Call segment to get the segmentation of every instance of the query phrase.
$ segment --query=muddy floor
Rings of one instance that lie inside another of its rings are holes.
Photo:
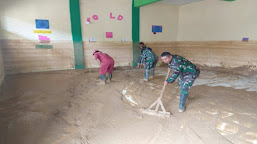
[[[189,92],[189,98],[186,104],[187,110],[183,113],[178,113],[179,94],[180,92],[176,83],[170,84],[166,87],[163,99],[165,109],[173,114],[169,117],[160,117],[148,115],[141,113],[140,109],[147,107],[159,97],[166,74],[167,69],[158,67],[156,71],[156,75],[154,79],[147,82],[143,82],[143,69],[117,68],[113,75],[113,81],[104,85],[98,85],[98,74],[97,69],[76,70],[35,73],[11,75],[7,76],[0,95],[0,144],[257,144],[257,76],[238,75],[221,72],[206,70],[202,70],[201,74]]]

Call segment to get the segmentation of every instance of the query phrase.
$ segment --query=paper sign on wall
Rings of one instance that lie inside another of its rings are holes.
[[[48,34],[52,34],[52,31],[50,30],[34,30],[34,33],[41,33]]]
[[[96,41],[96,39],[94,38],[89,38],[89,41]]]
[[[152,31],[153,33],[162,32],[162,26],[152,25]]]
[[[106,32],[106,38],[113,38],[113,33],[111,32]]]
[[[242,41],[249,41],[249,38],[242,38]]]
[[[121,41],[125,41],[123,42],[127,41],[127,38],[122,38]]]
[[[35,19],[36,27],[38,29],[49,29],[49,20],[37,19]]]
[[[39,35],[38,37],[40,41],[51,41],[49,40],[51,39],[46,36]]]

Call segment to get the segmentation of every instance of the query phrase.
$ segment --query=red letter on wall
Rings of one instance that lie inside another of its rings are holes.
[[[111,19],[115,19],[116,18],[112,16],[112,13],[110,13],[110,17]]]
[[[123,20],[123,16],[121,15],[119,15],[117,19],[119,20]]]
[[[98,16],[97,15],[93,15],[92,17],[94,20],[98,20]]]

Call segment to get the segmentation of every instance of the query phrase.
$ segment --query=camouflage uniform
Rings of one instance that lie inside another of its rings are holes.
[[[142,61],[144,65],[145,63],[145,79],[148,79],[149,77],[149,71],[150,71],[152,76],[154,76],[154,70],[159,58],[158,57],[152,50],[151,48],[147,48],[143,51],[142,56]]]
[[[146,46],[144,46],[141,48],[140,55],[138,58],[137,63],[142,64],[143,62],[143,57],[142,56],[143,52],[146,48]]]
[[[186,59],[180,56],[176,55],[172,55],[172,59],[170,63],[168,64],[169,68],[173,70],[173,74],[171,74],[167,80],[168,83],[170,83],[174,82],[177,78],[179,75],[178,84],[181,92],[180,97],[180,102],[179,109],[183,110],[184,108],[185,110],[185,103],[188,96],[189,89],[190,89],[194,82],[197,77],[199,76],[200,72],[200,71],[196,66]]]

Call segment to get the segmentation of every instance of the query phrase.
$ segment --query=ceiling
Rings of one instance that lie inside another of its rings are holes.
[[[203,1],[201,0],[161,0],[160,3],[171,4],[176,5],[180,5],[178,6],[182,5],[189,4],[194,2]]]

